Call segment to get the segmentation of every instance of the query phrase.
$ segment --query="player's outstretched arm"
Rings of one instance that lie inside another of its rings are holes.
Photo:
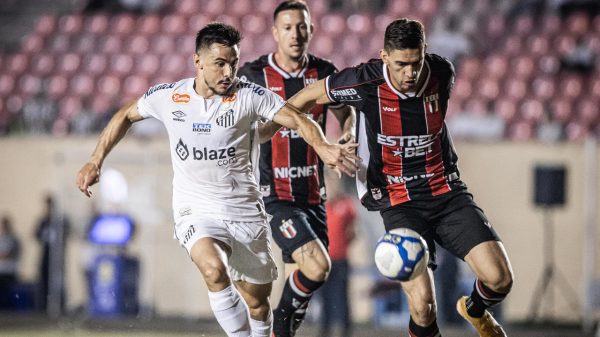
[[[95,149],[91,156],[90,160],[81,168],[77,176],[76,184],[82,193],[89,197],[93,194],[88,188],[98,182],[100,177],[100,170],[104,160],[113,147],[121,140],[133,123],[142,119],[137,109],[137,101],[134,101],[117,111],[101,134]]]
[[[331,168],[335,169],[340,176],[342,172],[348,175],[353,176],[357,168],[357,158],[355,151],[357,144],[350,142],[342,145],[338,144],[330,144],[326,139],[319,125],[305,113],[316,104],[325,104],[330,102],[326,94],[325,89],[324,81],[321,80],[305,88],[292,97],[280,111],[275,114],[273,121],[291,129],[297,130],[306,142],[313,147],[323,162]]]
[[[278,131],[281,127],[281,125],[272,121],[268,121],[266,122],[259,122],[258,128],[259,140],[261,144],[266,142],[270,140]]]
[[[355,142],[356,138],[356,115],[355,108],[351,106],[345,105],[338,108],[330,108],[330,110],[334,115],[338,121],[342,130],[342,134],[338,142],[342,144],[348,142]]]

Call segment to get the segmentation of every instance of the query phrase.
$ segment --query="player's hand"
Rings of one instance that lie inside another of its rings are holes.
[[[352,142],[348,142],[344,144],[330,144],[324,145],[318,149],[316,148],[317,153],[328,167],[334,170],[341,179],[342,173],[347,175],[353,177],[358,168],[359,159],[356,153],[357,143]]]
[[[355,137],[352,133],[348,132],[347,132],[343,134],[342,135],[337,142],[340,144],[345,144],[349,142],[353,143],[356,141]]]
[[[99,181],[100,175],[100,168],[95,163],[88,162],[81,168],[77,176],[76,183],[80,191],[88,197],[92,197],[92,193],[89,189],[89,187],[95,184]]]

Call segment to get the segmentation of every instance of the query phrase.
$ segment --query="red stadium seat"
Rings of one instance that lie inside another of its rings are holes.
[[[70,120],[72,118],[81,111],[82,107],[81,98],[77,96],[67,96],[60,100],[59,105],[59,116],[66,120]]]
[[[310,49],[316,54],[323,57],[329,57],[333,53],[334,47],[334,43],[333,39],[329,36],[324,34],[316,34],[313,38],[310,45]]]
[[[553,76],[557,74],[560,68],[560,62],[558,58],[554,56],[542,56],[538,61],[538,71],[542,74],[546,75]]]
[[[163,18],[161,23],[162,31],[168,33],[176,35],[181,34],[187,34],[188,32],[187,22],[185,17],[178,15],[168,15]]]
[[[553,78],[544,76],[545,77],[539,77],[535,79],[532,83],[532,87],[535,97],[543,101],[551,99],[555,94],[555,82]]]
[[[513,140],[518,141],[528,141],[532,139],[534,135],[534,128],[532,124],[526,121],[518,121],[510,125],[508,132],[508,136]]]
[[[30,34],[24,39],[21,47],[21,51],[25,53],[34,54],[38,53],[42,50],[44,46],[44,42],[43,38],[38,35],[34,35]]]
[[[53,100],[57,100],[61,98],[67,91],[68,86],[68,82],[67,78],[61,75],[55,75],[50,78],[48,82],[47,89],[47,93],[49,98]]]
[[[18,95],[12,95],[7,98],[6,97],[5,105],[5,109],[9,114],[14,115],[18,114],[22,110],[24,103],[24,99],[22,96]]]
[[[90,96],[94,93],[95,89],[95,82],[93,77],[89,75],[85,74],[77,74],[71,79],[69,89],[70,94],[76,94],[80,96]]]
[[[152,36],[157,33],[161,30],[161,18],[155,15],[149,15],[147,16],[142,16],[138,18],[137,28],[137,32],[148,36]]]
[[[524,80],[513,78],[508,78],[504,83],[504,92],[506,96],[516,101],[521,100],[527,93],[528,88],[527,84]]]
[[[534,99],[526,99],[521,105],[519,109],[520,115],[522,119],[531,123],[536,124],[540,122],[544,116],[545,111],[544,106],[541,101]]]
[[[195,36],[190,34],[183,34],[179,36],[175,40],[177,47],[177,55],[183,56],[191,61],[192,54],[195,52]]]
[[[566,97],[570,99],[575,99],[579,98],[582,93],[583,87],[582,78],[578,76],[574,75],[567,75],[560,79],[558,79],[560,84],[561,93]]]
[[[322,16],[319,27],[325,34],[329,34],[331,36],[337,36],[345,31],[346,25],[346,21],[344,17],[340,14],[330,14],[332,13]]]
[[[413,5],[417,10],[420,14],[422,16],[426,18],[432,17],[435,13],[438,8],[438,4],[437,0],[420,0],[416,1],[413,1]]]
[[[136,64],[136,69],[135,73],[140,73],[138,74],[149,76],[147,75],[152,75],[159,71],[160,67],[160,60],[156,55],[152,54],[145,54],[141,55],[139,60]]]
[[[564,97],[559,97],[561,98],[556,99],[551,103],[550,107],[551,111],[552,119],[564,124],[570,120],[573,114],[572,111],[572,102]]]
[[[73,44],[77,52],[81,54],[85,54],[92,53],[96,52],[96,48],[98,47],[97,40],[98,42],[97,35],[90,33],[84,33],[80,34],[73,38],[74,39]]]
[[[590,131],[588,127],[584,125],[577,121],[572,121],[567,124],[565,128],[565,132],[567,140],[572,141],[583,141],[589,134],[590,136]]]
[[[479,57],[465,57],[460,64],[460,68],[456,70],[459,77],[470,80],[481,76],[481,68],[480,70],[481,64]]]
[[[599,119],[598,101],[590,98],[588,98],[580,101],[577,105],[577,119],[584,125],[590,127],[594,126],[598,123]]]
[[[590,78],[588,83],[587,84],[586,88],[587,94],[590,98],[596,99],[600,99],[600,77],[596,76]]]
[[[520,54],[523,50],[523,44],[522,37],[518,35],[509,35],[504,42],[503,48],[503,52],[507,54],[508,55],[512,56]]]
[[[228,4],[226,10],[228,13],[238,17],[240,17],[248,13],[251,13],[253,8],[251,7],[253,6],[251,1],[249,0],[227,0]]]
[[[558,55],[564,55],[572,51],[572,50],[575,46],[575,37],[572,35],[568,33],[562,33],[555,37],[553,44],[553,48]]]
[[[464,104],[464,112],[468,112],[470,116],[475,116],[482,117],[484,116],[488,113],[487,109],[488,101],[484,99],[478,98],[471,98],[466,100]]]
[[[495,108],[495,113],[508,123],[511,123],[515,118],[517,114],[517,104],[512,100],[504,98],[496,101]]]
[[[4,74],[0,74],[0,96],[5,97],[6,97],[11,93],[12,93],[15,87],[15,79],[13,76],[3,73]]]
[[[482,22],[486,22],[485,33],[487,37],[493,40],[497,39],[505,33],[506,29],[506,24],[505,20],[503,16],[498,14],[494,14]]]
[[[268,25],[265,19],[262,15],[253,14],[249,14],[242,17],[240,21],[241,21],[241,25],[242,31],[246,32],[251,35],[259,35],[266,34]]]
[[[179,0],[175,3],[174,7],[177,12],[185,15],[190,16],[195,14],[201,11],[201,2],[196,0]]]
[[[204,5],[202,8],[204,13],[208,14],[209,15],[214,16],[218,15],[226,11],[225,1],[206,1],[205,3],[204,1]]]
[[[202,28],[211,21],[210,17],[202,13],[199,13],[188,18],[188,25],[189,29],[195,33],[196,32]]]
[[[108,97],[115,97],[120,93],[121,83],[120,79],[116,75],[110,74],[101,76],[98,80],[98,85],[99,93]]]
[[[567,31],[576,36],[581,36],[587,33],[590,29],[590,18],[589,13],[579,11],[572,14],[565,20]]]
[[[78,33],[82,31],[83,25],[83,17],[79,15],[67,15],[60,17],[58,24],[59,32],[70,35]]]
[[[552,15],[545,15],[542,19],[542,26],[541,31],[549,35],[554,35],[556,34],[563,29],[561,20],[558,16]]]
[[[357,54],[361,54],[356,52],[360,50],[363,48],[362,42],[363,43],[360,39],[357,39],[355,35],[351,34],[347,34],[342,37],[341,42],[341,50],[342,48],[341,52],[345,55],[350,56],[354,56]]]
[[[56,35],[47,37],[48,42],[47,45],[48,46],[47,51],[55,53],[65,53],[70,50],[70,40],[68,36],[66,35],[58,34]]]
[[[150,47],[149,39],[145,36],[139,35],[133,35],[126,43],[127,48],[126,51],[131,54],[145,54],[149,51]]]
[[[488,78],[483,78],[478,82],[477,87],[480,94],[482,96],[486,99],[491,100],[495,100],[499,96],[500,92],[498,81],[494,79]]]
[[[81,63],[81,58],[78,54],[72,53],[68,53],[63,56],[59,58],[60,61],[58,69],[59,72],[64,75],[69,75],[74,73],[79,70]]]
[[[187,69],[186,65],[186,61],[192,62],[191,61],[181,56],[175,55],[166,55],[161,58],[161,71],[167,73],[176,78],[183,74],[185,69]]]
[[[151,46],[152,52],[159,54],[169,54],[173,52],[176,48],[175,43],[175,39],[172,37],[165,34],[157,34],[153,39],[150,44]]]
[[[277,0],[254,0],[253,11],[259,13],[263,15],[268,19],[272,18],[273,10],[277,6],[278,2]],[[310,9],[313,16],[319,16],[322,12],[320,12],[323,5],[327,5],[321,1],[317,1],[310,4],[311,5]],[[313,17],[313,21],[315,18]]]
[[[388,7],[386,11],[384,12],[388,13],[393,16],[398,17],[402,17],[407,15],[411,13],[412,7],[410,1],[388,1]]]
[[[545,35],[537,34],[539,35],[535,35],[528,39],[527,44],[529,50],[534,57],[539,57],[548,53],[550,47],[549,42]]]
[[[142,95],[146,91],[147,91],[150,85],[146,77],[141,76],[137,75],[133,75],[126,77],[123,83],[124,85],[124,91],[125,95],[138,97]]]
[[[383,35],[386,29],[388,24],[393,21],[396,17],[393,16],[387,13],[383,13],[378,15],[374,17],[372,21],[373,25],[373,33],[374,37],[379,38],[382,42],[383,40]]]
[[[104,95],[94,95],[91,99],[91,108],[94,113],[101,115],[105,114],[109,112],[112,106],[112,104],[111,99]]]
[[[516,34],[522,36],[526,36],[530,35],[533,30],[534,26],[533,16],[527,15],[521,15],[516,18],[516,19],[512,26],[512,30],[513,34]]]
[[[132,15],[126,14],[120,14],[111,19],[110,26],[113,34],[122,35],[128,35],[134,32],[136,25],[136,21]]]
[[[85,31],[96,34],[104,34],[108,31],[109,23],[109,19],[107,15],[103,14],[96,14],[88,17],[85,21]]]
[[[457,98],[461,100],[465,100],[471,96],[473,91],[471,85],[471,81],[468,81],[465,80],[461,81],[456,81],[453,91],[453,98]]]
[[[102,54],[89,54],[84,57],[82,64],[83,63],[82,67],[83,71],[96,76],[103,74],[107,68],[108,64],[108,61],[106,56]]]
[[[105,54],[112,54],[117,53],[123,50],[123,42],[121,38],[117,36],[113,35],[109,35],[107,36],[103,36],[101,40],[99,43],[100,46],[99,51]]]
[[[239,24],[240,19],[238,16],[226,14],[221,14],[216,17],[215,20],[216,21],[222,22],[230,25],[234,27],[240,27],[240,22]]]
[[[511,67],[513,75],[519,78],[526,80],[531,77],[535,70],[535,62],[532,56],[526,54],[522,54],[511,61],[512,65]]]
[[[31,73],[36,76],[40,77],[44,77],[50,74],[54,71],[55,61],[53,55],[44,53],[40,55],[36,58],[36,62],[33,63],[31,69]]]
[[[52,34],[56,29],[57,24],[57,20],[56,16],[52,15],[42,15],[38,20],[35,29],[36,34],[40,36],[46,36]]]
[[[29,62],[29,57],[25,54],[13,54],[8,57],[6,61],[6,65],[4,68],[5,73],[12,74],[17,76],[24,72],[28,68]]]
[[[356,34],[364,34],[362,35],[370,34],[372,30],[371,20],[369,15],[361,14],[354,14],[347,17],[346,24],[349,31]]]
[[[503,77],[507,72],[507,60],[505,56],[500,54],[492,54],[484,60],[483,64],[486,68],[488,72],[488,75],[495,79],[499,79]]]
[[[132,72],[134,64],[132,55],[127,54],[116,54],[111,57],[110,62],[111,69],[119,76],[124,76],[129,74]]]

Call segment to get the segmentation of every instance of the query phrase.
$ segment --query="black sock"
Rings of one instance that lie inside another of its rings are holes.
[[[281,299],[278,306],[274,311],[274,330],[277,336],[287,336],[286,332],[277,330],[286,329],[294,323],[291,322],[292,314],[297,322],[297,324],[303,320],[308,304],[313,292],[325,283],[309,280],[300,270],[295,270],[290,275],[285,283]]]
[[[441,337],[437,323],[437,320],[435,320],[429,325],[425,327],[421,326],[414,322],[411,315],[409,325],[409,337]]]
[[[473,290],[470,297],[466,301],[466,305],[468,314],[473,317],[482,317],[486,309],[495,305],[501,302],[508,295],[493,291],[486,286],[477,278],[474,283]]]

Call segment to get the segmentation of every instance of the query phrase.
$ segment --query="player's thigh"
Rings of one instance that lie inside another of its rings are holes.
[[[434,271],[436,267],[436,261],[435,232],[432,227],[428,222],[426,214],[416,209],[403,205],[396,205],[381,211],[380,211],[386,232],[394,229],[403,228],[407,228],[413,230],[421,235],[425,240],[429,249],[429,259],[428,266]]]
[[[512,268],[505,249],[502,243],[498,241],[488,241],[480,243],[476,246],[465,256],[465,260],[477,277],[485,283],[489,285],[494,285],[501,288],[509,287],[512,282],[513,274]]]
[[[267,212],[273,216],[270,223],[273,238],[282,251],[283,259],[285,263],[294,263],[293,253],[301,247],[310,242],[316,240],[322,241],[326,239],[326,230],[320,231],[321,235],[314,231],[311,222],[313,216],[305,209],[288,202],[274,202],[267,205]]]

